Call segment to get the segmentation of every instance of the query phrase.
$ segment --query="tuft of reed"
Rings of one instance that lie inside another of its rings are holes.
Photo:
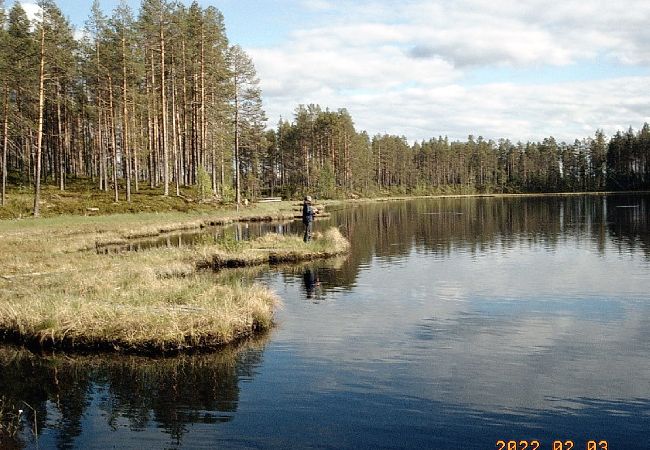
[[[0,444],[4,444],[2,437],[14,438],[21,429],[21,418],[22,410],[18,409],[12,401],[3,396],[4,397],[0,397]]]
[[[307,243],[303,243],[301,236],[288,236],[270,233],[252,241],[240,243],[238,248],[230,249],[218,244],[211,248],[204,249],[204,257],[197,262],[200,269],[209,267],[213,269],[245,267],[266,264],[277,265],[275,264],[298,262],[331,257],[343,254],[349,251],[350,244],[337,228],[333,227],[322,233],[316,233],[312,241]]]

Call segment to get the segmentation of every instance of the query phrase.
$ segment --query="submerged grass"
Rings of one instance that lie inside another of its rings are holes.
[[[310,244],[303,244],[299,237],[268,236],[240,245],[208,241],[197,246],[108,255],[80,251],[108,241],[125,241],[134,236],[200,226],[208,221],[264,217],[274,213],[271,209],[260,211],[245,210],[237,215],[233,210],[211,215],[150,214],[97,217],[63,217],[38,220],[0,221],[0,252],[3,256],[3,267],[0,271],[0,337],[36,348],[57,348],[81,350],[109,350],[137,353],[162,353],[220,346],[272,326],[274,311],[281,302],[274,293],[261,285],[241,283],[241,278],[218,282],[212,272],[196,270],[219,255],[225,255],[232,260],[241,259],[248,265],[283,260],[301,260],[341,253],[347,249],[346,242],[337,230],[327,232]]]
[[[4,397],[0,397],[0,445],[3,448],[10,448],[4,446],[9,444],[3,441],[7,438],[14,438],[21,428],[21,423],[20,419],[21,413],[14,403]]]

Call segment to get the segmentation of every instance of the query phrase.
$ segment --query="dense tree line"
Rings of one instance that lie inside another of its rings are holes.
[[[237,179],[244,149],[258,149],[262,142],[264,117],[255,69],[250,58],[241,48],[228,42],[222,14],[213,7],[201,8],[196,1],[188,7],[165,0],[143,0],[137,18],[124,1],[107,18],[95,0],[81,39],[75,39],[74,31],[52,0],[39,0],[40,16],[32,23],[18,2],[8,12],[0,0],[0,70],[2,74],[2,202],[9,173],[15,181],[35,185],[34,214],[38,215],[40,181],[54,183],[63,191],[69,177],[91,178],[99,190],[113,192],[115,201],[130,200],[132,191],[138,191],[144,182],[166,194],[179,193],[182,186],[202,184],[218,195],[233,195],[231,179]]]
[[[372,195],[383,193],[423,194],[445,192],[527,192],[650,188],[650,129],[646,123],[640,131],[619,132],[608,141],[600,130],[595,136],[567,144],[550,137],[540,142],[489,141],[471,136],[463,142],[440,137],[409,144],[404,136],[373,135],[355,129],[352,117],[344,108],[333,112],[316,105],[298,106],[292,121],[280,120],[275,130],[267,130],[258,81],[252,59],[238,46],[229,44],[222,14],[214,7],[201,8],[196,1],[188,6],[166,0],[142,0],[137,16],[124,1],[107,17],[96,0],[79,39],[53,0],[39,0],[40,17],[31,22],[18,2],[8,10],[0,0],[0,85],[2,204],[6,201],[6,184],[34,186],[34,213],[38,216],[40,183],[54,184],[63,191],[71,178],[91,180],[97,190],[112,192],[115,201],[128,200],[145,185],[166,195],[182,195],[183,188],[195,186],[202,195],[233,201],[265,195],[297,196],[307,191],[321,196]]]
[[[421,194],[440,193],[545,192],[650,189],[650,127],[647,123],[637,133],[630,128],[626,133],[618,133],[608,141],[602,131],[597,131],[594,136],[567,143],[549,137],[539,142],[514,143],[505,139],[495,141],[469,136],[466,141],[451,141],[444,136],[410,144],[405,137],[385,134],[369,137],[366,132],[356,132],[350,115],[344,109],[334,112],[311,105],[297,108],[293,122],[281,121],[275,131],[268,133],[267,141],[272,144],[266,154],[267,178],[264,183],[268,188],[282,191],[289,195],[308,190],[326,196],[351,194],[370,195],[381,193]]]

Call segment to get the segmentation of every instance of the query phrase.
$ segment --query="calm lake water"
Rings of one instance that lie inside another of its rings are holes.
[[[589,439],[617,450],[650,449],[650,195],[598,197],[490,198],[422,200],[366,205],[335,212],[330,220],[317,222],[316,229],[336,225],[352,240],[352,252],[347,258],[259,272],[254,277],[274,289],[285,301],[277,316],[278,327],[267,335],[216,354],[159,359],[110,356],[41,357],[10,347],[0,347],[0,398],[24,407],[23,428],[15,439],[2,441],[17,448],[365,448],[498,449],[497,440],[540,440],[540,449],[553,449],[553,440],[574,441],[574,449],[587,449]],[[235,228],[238,236],[258,233],[260,224]],[[280,232],[292,232],[297,224],[268,225]],[[250,271],[215,276],[250,276]]]

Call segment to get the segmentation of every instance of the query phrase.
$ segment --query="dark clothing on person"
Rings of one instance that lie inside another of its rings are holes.
[[[311,206],[309,202],[305,201],[303,205],[302,217],[302,221],[305,228],[304,237],[303,239],[305,243],[311,240],[312,234],[314,216],[316,213],[315,209]]]
[[[302,218],[303,224],[305,224],[314,220],[315,211],[313,207],[307,202],[304,202],[303,207],[302,214]]]
[[[304,233],[303,240],[304,242],[308,242],[312,239],[313,222],[311,221],[304,223]]]

